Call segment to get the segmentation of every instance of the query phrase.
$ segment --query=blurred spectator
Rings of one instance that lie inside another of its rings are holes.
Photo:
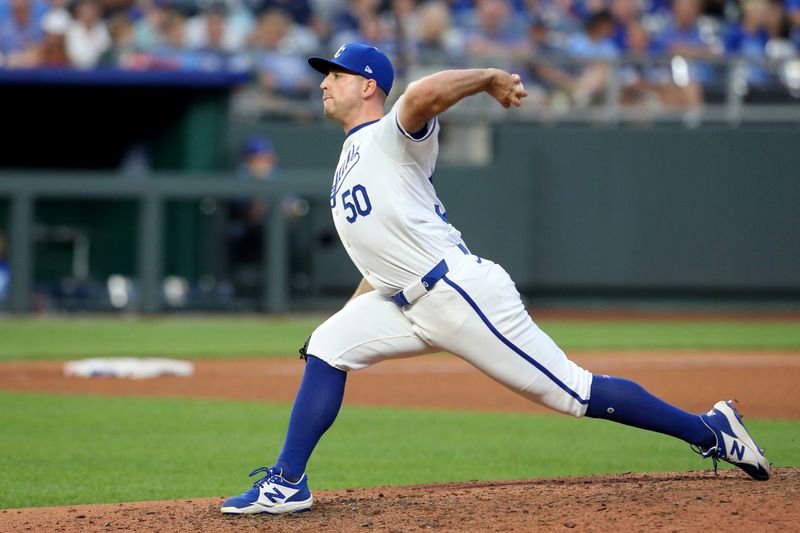
[[[631,61],[623,64],[620,71],[622,85],[620,99],[621,105],[636,107],[645,107],[663,103],[663,94],[669,84],[669,71],[665,65],[655,63],[653,55],[653,43],[647,30],[638,21],[634,20],[627,24],[626,33],[627,58]]]
[[[247,47],[255,49],[278,50],[294,51],[294,43],[290,41],[292,22],[290,17],[285,11],[277,9],[271,9],[263,13],[259,18],[256,25],[247,42]]]
[[[512,17],[512,7],[508,0],[479,0],[476,4],[475,21],[466,31],[466,48],[471,59],[477,59],[481,65],[490,62],[496,66],[517,70],[516,66],[530,56],[531,46],[526,36],[527,24],[517,17]]]
[[[39,22],[50,7],[50,0],[31,0],[30,4],[31,6],[33,18]],[[0,0],[0,25],[1,25],[8,21],[13,16],[12,9],[13,0]]]
[[[258,19],[255,27],[249,37],[246,44],[248,48],[275,50],[284,53],[306,55],[313,53],[319,48],[320,43],[315,34],[308,28],[294,23],[288,13],[281,9],[270,9],[263,12]]]
[[[176,50],[180,50],[186,46],[186,30],[187,20],[185,15],[176,11],[168,12],[166,24],[164,26],[164,47]]]
[[[254,292],[258,287],[261,277],[260,273],[264,255],[264,224],[271,202],[265,197],[236,199],[230,203],[229,256],[235,286],[239,292]],[[263,136],[255,136],[248,139],[243,146],[241,163],[238,174],[239,179],[264,181],[276,179],[279,174],[277,167],[277,155],[271,142]]]
[[[135,45],[137,49],[144,51],[152,51],[164,47],[167,30],[169,23],[170,13],[166,4],[166,0],[144,0],[140,5],[142,9],[142,15],[134,24]]]
[[[170,11],[167,15],[163,36],[164,38],[162,49],[171,50],[177,52],[185,48],[186,42],[186,37],[187,17],[183,14],[177,11]]]
[[[746,78],[749,85],[765,85],[771,82],[771,77],[763,63],[765,57],[765,49],[770,37],[767,27],[768,4],[766,0],[745,0],[742,4],[742,18],[740,23],[735,24],[730,27],[725,38],[725,51],[730,54],[741,55],[749,61],[747,67]]]
[[[152,55],[140,66],[145,68],[166,69],[194,69],[199,68],[194,56],[185,48],[185,39],[187,19],[185,15],[175,10],[165,11],[163,21],[159,21],[162,26],[158,44],[150,50]]]
[[[71,65],[66,51],[66,34],[71,24],[71,17],[65,9],[56,9],[47,12],[42,21],[42,27],[44,35],[41,51],[40,65],[46,67],[67,67]]]
[[[337,49],[342,45],[349,42],[360,42],[372,45],[377,47],[389,55],[393,55],[397,52],[396,41],[392,33],[377,12],[373,11],[364,11],[358,15],[357,26],[355,30],[346,30],[335,34],[332,38],[330,44],[331,51]]]
[[[229,44],[226,40],[226,31],[227,9],[223,4],[216,4],[216,8],[209,10],[204,17],[204,36],[200,39],[201,43],[197,48],[213,51],[222,51],[227,48]]]
[[[267,98],[280,95],[305,97],[309,94],[314,84],[314,77],[307,65],[305,56],[308,52],[301,43],[302,39],[294,39],[293,34],[293,22],[287,13],[282,10],[273,9],[266,12],[260,17],[255,30],[249,38],[248,45],[252,51],[254,64],[260,84]]]
[[[581,30],[582,25],[581,16],[574,0],[527,0],[530,12],[534,19],[547,27],[551,35],[550,39],[554,45],[561,46],[569,34]]]
[[[535,56],[554,56],[559,53],[559,48],[555,45],[550,27],[541,17],[533,17],[530,24],[528,34],[533,47],[532,51]]]
[[[628,29],[641,20],[641,4],[640,0],[611,0],[610,11],[614,19],[615,28],[613,38],[614,43],[618,50],[624,52],[628,51],[629,47],[628,38]]]
[[[675,85],[682,90],[675,94],[681,94],[685,104],[694,107],[701,105],[703,98],[701,85],[716,81],[713,68],[701,59],[711,59],[720,57],[721,43],[716,40],[715,36],[701,30],[699,19],[701,7],[701,0],[674,0],[672,8],[672,23],[663,33],[660,40],[661,51],[674,56],[672,62],[672,75]]]
[[[662,43],[669,53],[682,55],[687,57],[702,58],[713,58],[718,56],[721,49],[720,43],[716,40],[716,36],[703,29],[700,23],[702,0],[674,0],[672,4],[672,18],[670,26],[666,29],[661,37]]]
[[[461,64],[463,59],[464,45],[463,37],[458,29],[452,26],[450,13],[445,3],[437,1],[432,1],[422,5],[419,11],[418,23],[407,29],[414,32],[412,46],[416,65],[439,66],[446,65],[457,66]]]
[[[5,235],[0,231],[0,303],[6,300],[10,291],[10,268],[6,259],[5,248]]]
[[[320,40],[327,42],[332,34],[333,30],[333,20],[344,10],[347,0],[308,0],[312,13],[311,19],[306,24],[309,29],[311,29]]]
[[[600,11],[593,14],[586,20],[584,32],[573,34],[566,43],[566,52],[573,58],[587,62],[574,70],[574,78],[571,90],[571,94],[574,104],[578,107],[583,107],[591,103],[604,93],[613,67],[609,62],[615,59],[619,54],[617,49],[613,42],[612,37],[614,33],[614,21],[609,11]]]
[[[279,177],[279,172],[277,168],[278,159],[273,145],[270,140],[262,136],[256,135],[248,139],[243,146],[243,159],[239,169],[239,178],[245,180],[269,180]]]
[[[602,60],[609,60],[618,56],[618,50],[612,39],[614,32],[614,20],[608,11],[599,11],[591,15],[585,22],[584,31],[574,33],[566,43],[565,50],[571,56],[579,59]]]
[[[205,11],[190,19],[186,28],[186,43],[189,48],[235,51],[243,48],[246,39],[254,24],[253,17],[239,0],[230,0],[229,4],[223,0],[214,0]]]
[[[795,13],[795,17],[800,23],[800,7],[791,8],[790,3],[798,0],[788,0],[787,8],[784,10],[783,0],[767,0],[766,28],[771,37],[782,39],[789,38],[791,31],[792,17],[791,13]],[[795,50],[800,52],[800,47]]]
[[[30,0],[11,0],[10,7],[10,15],[0,26],[0,54],[4,59],[5,65],[10,68],[28,68],[38,66],[40,55],[40,46],[44,36],[39,20],[35,16]]]
[[[336,11],[332,18],[331,25],[331,31],[332,35],[340,34],[344,32],[352,31],[353,32],[358,31],[360,18],[369,15],[376,15],[380,6],[382,0],[347,0],[347,6]]]
[[[558,106],[565,107],[570,104],[565,101],[565,96],[571,89],[573,85],[573,77],[560,63],[565,58],[562,50],[555,44],[553,34],[549,26],[541,19],[537,17],[531,23],[529,30],[529,38],[532,45],[532,59],[529,74],[531,78],[528,82],[529,99],[538,103],[543,104],[549,93],[552,106],[557,99]]]
[[[97,0],[76,0],[73,7],[74,20],[71,24],[66,35],[66,46],[67,54],[73,66],[83,69],[88,69],[95,66],[103,53],[112,46],[111,39],[105,24],[100,18],[100,6]]]
[[[108,28],[112,41],[112,46],[104,52],[100,59],[99,63],[108,66],[117,66],[125,68],[129,67],[134,54],[136,53],[135,40],[135,27],[132,20],[125,13],[117,13],[110,18],[108,22]]]
[[[384,4],[386,8],[380,16],[382,25],[385,29],[389,40],[393,46],[391,50],[394,54],[394,68],[399,76],[406,76],[414,53],[415,32],[419,25],[419,13],[417,0],[390,0]]]
[[[420,9],[425,3],[418,3],[417,0],[387,0],[383,3],[385,8],[380,12],[384,23],[390,31],[396,37],[403,37],[407,36],[405,32],[413,32],[418,25],[420,14]],[[399,30],[405,33],[400,35]]]

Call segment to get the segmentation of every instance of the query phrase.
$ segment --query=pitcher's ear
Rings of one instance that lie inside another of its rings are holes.
[[[373,79],[366,79],[366,83],[363,87],[362,94],[366,98],[370,96],[375,93],[378,89],[377,82]]]

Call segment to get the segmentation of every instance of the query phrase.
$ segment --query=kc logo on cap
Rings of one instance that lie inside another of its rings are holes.
[[[388,96],[393,83],[394,73],[391,61],[382,51],[373,46],[361,43],[348,43],[341,46],[331,59],[319,57],[310,57],[308,61],[311,67],[320,72],[327,75],[332,67],[337,67],[349,72],[360,75],[369,79],[374,79],[379,88]]]

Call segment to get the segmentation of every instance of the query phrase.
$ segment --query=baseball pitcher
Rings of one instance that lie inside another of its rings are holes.
[[[387,359],[444,351],[458,355],[495,380],[532,401],[576,417],[601,418],[679,438],[691,444],[702,456],[733,463],[755,479],[766,480],[771,474],[770,465],[730,402],[720,401],[706,414],[690,414],[660,400],[635,383],[621,378],[593,374],[573,363],[527,313],[513,282],[503,267],[472,252],[455,227],[448,222],[444,204],[437,196],[432,180],[438,153],[438,115],[468,96],[485,91],[505,108],[518,107],[527,95],[518,75],[495,69],[445,70],[413,82],[387,113],[384,106],[395,76],[389,58],[375,47],[352,42],[341,47],[332,58],[310,57],[309,64],[325,76],[320,86],[325,115],[341,125],[346,135],[332,184],[330,207],[341,241],[363,278],[353,296],[342,309],[317,328],[302,351],[307,365],[292,411],[284,446],[274,466],[257,468],[250,475],[259,477],[251,489],[224,502],[220,511],[232,514],[300,512],[310,509],[313,502],[305,466],[317,442],[334,421],[341,406],[347,373]]]

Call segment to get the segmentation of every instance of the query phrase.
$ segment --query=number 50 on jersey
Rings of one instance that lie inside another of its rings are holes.
[[[346,220],[351,224],[355,222],[359,216],[363,217],[369,215],[373,209],[366,189],[362,184],[358,184],[348,190],[344,191],[341,195],[342,204],[344,208],[348,213]]]

